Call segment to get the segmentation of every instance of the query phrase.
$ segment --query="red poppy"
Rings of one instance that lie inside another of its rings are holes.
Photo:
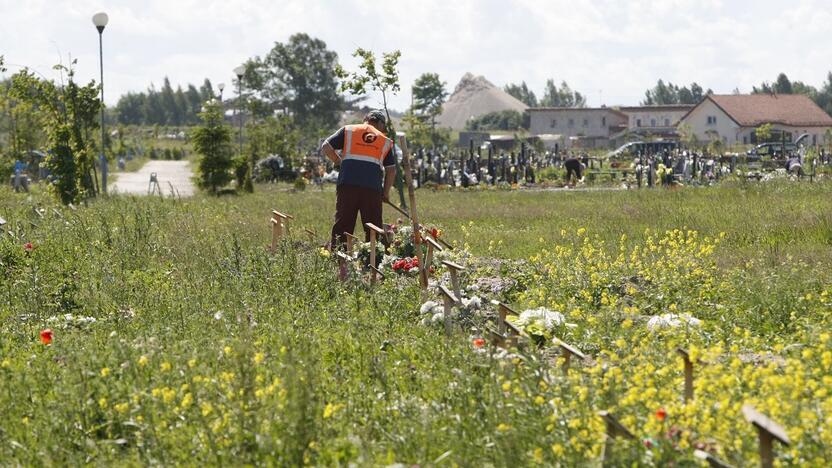
[[[667,413],[665,409],[664,408],[660,408],[655,412],[656,416],[659,421],[663,421],[667,418]]]
[[[40,337],[42,344],[47,345],[51,344],[53,337],[53,333],[51,329],[45,329],[40,332]]]
[[[23,247],[26,252],[31,252],[34,250],[34,246],[32,242],[28,242],[24,244]]]
[[[480,348],[484,346],[486,342],[485,341],[483,338],[479,337],[472,340],[472,343],[475,348]]]

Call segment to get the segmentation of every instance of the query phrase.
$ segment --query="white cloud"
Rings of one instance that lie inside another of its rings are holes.
[[[79,58],[78,75],[82,80],[98,78],[97,37],[89,17],[98,10],[108,11],[111,20],[104,35],[105,75],[108,103],[127,90],[142,90],[168,76],[173,84],[200,83],[207,77],[215,83],[231,80],[231,69],[246,58],[267,53],[275,41],[284,41],[294,32],[305,32],[326,41],[348,68],[356,65],[350,54],[359,46],[379,51],[401,50],[402,93],[393,99],[393,106],[404,109],[409,103],[409,86],[422,72],[438,72],[451,90],[465,71],[484,75],[497,85],[524,80],[540,94],[546,79],[565,80],[588,96],[590,104],[635,104],[659,77],[683,85],[694,81],[725,94],[737,87],[745,90],[784,71],[793,79],[820,86],[832,64],[832,51],[824,47],[832,19],[832,9],[826,0],[773,1],[654,0],[458,0],[405,0],[383,3],[367,0],[201,0],[26,0],[0,0],[0,51],[10,63],[28,65],[48,75],[61,54]]]

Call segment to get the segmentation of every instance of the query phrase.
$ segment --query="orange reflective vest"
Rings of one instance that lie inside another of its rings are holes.
[[[342,160],[355,160],[373,163],[383,168],[383,159],[390,150],[392,145],[392,141],[386,137],[383,133],[371,125],[364,123],[365,124],[349,125],[345,127],[345,135]]]

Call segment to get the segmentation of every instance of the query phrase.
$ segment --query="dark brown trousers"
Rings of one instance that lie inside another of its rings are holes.
[[[346,240],[344,233],[353,234],[357,216],[360,212],[362,224],[371,223],[383,228],[382,213],[382,193],[372,189],[351,185],[338,185],[336,191],[336,207],[335,222],[331,234],[331,246],[335,248]],[[365,228],[365,241],[369,241],[369,230]]]

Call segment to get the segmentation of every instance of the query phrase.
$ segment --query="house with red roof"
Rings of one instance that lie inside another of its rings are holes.
[[[765,124],[771,124],[773,133],[785,132],[787,140],[791,141],[804,133],[809,135],[807,144],[824,144],[827,133],[832,127],[832,117],[805,95],[788,94],[715,95],[707,96],[679,120],[679,127],[684,126],[702,142],[720,140],[726,145],[749,144],[757,143],[756,129]]]

